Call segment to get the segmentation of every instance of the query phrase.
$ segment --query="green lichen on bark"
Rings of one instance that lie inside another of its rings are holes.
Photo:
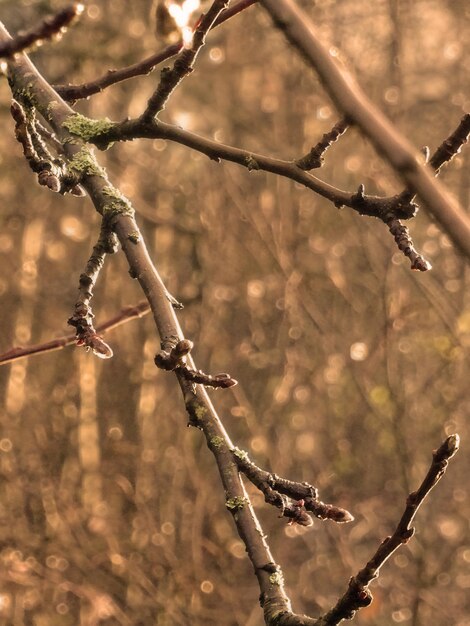
[[[277,571],[277,572],[272,573],[269,577],[270,582],[272,585],[281,586],[283,583],[283,576],[282,572]]]
[[[105,177],[105,171],[98,164],[92,150],[83,146],[77,153],[75,153],[69,162],[69,168],[79,174],[79,176],[100,176]]]
[[[102,188],[102,193],[106,198],[103,209],[103,217],[112,218],[119,215],[127,215],[133,217],[134,215],[134,210],[129,200],[116,188],[110,185]],[[134,241],[134,243],[138,243],[138,241]]]
[[[95,120],[87,117],[79,113],[72,114],[62,124],[70,133],[79,137],[86,142],[94,141],[100,149],[105,149],[111,145],[110,142],[104,140],[100,143],[100,138],[107,132],[114,127],[115,123],[107,119],[101,119]]]
[[[218,436],[215,436],[210,439],[210,444],[215,448],[219,448],[224,444],[224,440],[222,437]]]
[[[247,452],[236,447],[231,450],[233,454],[237,457],[242,460],[249,460],[249,457]]]
[[[226,508],[232,511],[235,511],[240,510],[244,508],[245,504],[247,504],[247,499],[243,497],[239,496],[238,496],[231,498],[227,499],[225,504]]]

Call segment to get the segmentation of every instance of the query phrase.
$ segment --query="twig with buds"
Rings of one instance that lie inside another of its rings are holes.
[[[79,284],[79,296],[75,305],[74,314],[68,319],[68,324],[76,328],[76,341],[78,346],[82,345],[91,350],[97,357],[105,359],[113,356],[113,351],[96,331],[93,325],[94,316],[90,303],[93,293],[93,289],[100,271],[103,267],[106,254],[116,253],[118,244],[116,236],[112,231],[106,219],[103,218],[99,238],[88,261],[84,272],[80,275]]]
[[[304,526],[310,526],[313,522],[307,511],[311,512],[316,518],[324,520],[328,519],[339,523],[353,522],[354,517],[345,509],[321,502],[318,497],[318,490],[307,482],[302,483],[291,481],[264,470],[251,461],[247,452],[234,447],[232,452],[239,469],[264,495],[266,502],[281,509],[281,516],[285,516],[294,522]]]

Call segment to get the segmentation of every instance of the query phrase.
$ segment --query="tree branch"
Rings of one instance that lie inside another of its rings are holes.
[[[357,575],[351,578],[347,590],[334,607],[320,619],[319,626],[334,626],[345,619],[352,619],[356,611],[363,607],[367,606],[372,602],[373,597],[368,588],[371,582],[378,577],[380,568],[400,546],[407,543],[414,534],[415,529],[410,526],[421,504],[433,488],[445,474],[449,461],[458,450],[460,440],[458,434],[453,434],[446,439],[437,450],[433,452],[433,460],[426,476],[417,491],[410,493],[407,499],[405,510],[393,534],[385,539],[363,569],[359,571]]]
[[[138,280],[149,302],[160,338],[165,343],[170,340],[182,341],[184,337],[172,306],[168,298],[168,292],[151,260],[143,238],[135,221],[133,208],[128,200],[112,185],[105,172],[98,164],[92,153],[83,143],[72,136],[66,128],[66,122],[75,114],[58,96],[24,54],[9,62],[9,77],[13,95],[26,91],[33,93],[36,108],[48,122],[62,144],[71,168],[81,172],[81,183],[89,194],[97,211],[108,220],[117,236],[128,261],[131,275]],[[226,506],[232,515],[239,534],[245,545],[261,590],[260,601],[263,607],[266,624],[279,626],[285,624],[313,626],[317,620],[292,613],[289,599],[286,594],[281,570],[275,563],[240,477],[231,451],[234,447],[204,387],[200,385],[194,386],[177,367],[175,373],[182,392],[190,423],[203,431],[206,441],[216,460],[226,497]],[[0,24],[0,41],[7,40],[9,36],[4,26]],[[190,368],[196,370],[192,357],[188,354],[187,361]]]
[[[87,98],[102,91],[108,87],[135,77],[151,73],[157,65],[171,58],[180,52],[183,47],[183,40],[168,46],[159,52],[152,55],[132,65],[116,70],[109,70],[103,75],[95,80],[77,85],[55,85],[54,88],[59,95],[66,101],[74,102],[80,99]],[[214,23],[212,28],[217,27],[247,8],[257,3],[259,0],[238,0],[233,6],[223,11]]]
[[[109,358],[113,356],[113,351],[97,332],[92,324],[94,316],[90,303],[93,294],[93,290],[100,272],[104,264],[106,254],[111,254],[117,252],[117,240],[105,218],[103,218],[98,240],[87,263],[85,270],[80,276],[79,283],[79,296],[75,306],[73,315],[68,319],[68,324],[75,327],[77,344],[92,350],[95,355],[101,358]]]
[[[25,347],[14,347],[0,355],[0,366],[35,355],[43,354],[58,350],[76,343],[76,332],[59,338]],[[103,334],[125,323],[134,319],[143,317],[150,311],[150,307],[147,301],[142,301],[136,305],[125,307],[122,311],[112,318],[96,326],[96,333]]]
[[[343,67],[320,41],[315,28],[308,16],[298,8],[293,0],[260,0],[276,25],[303,56],[311,67],[316,70],[329,94],[339,110],[361,129],[381,155],[383,155],[408,186],[419,195],[429,210],[463,254],[470,258],[470,221],[458,204],[434,178],[432,173],[423,164],[423,158],[408,141],[393,126],[385,116],[365,95],[351,74]]]
[[[318,490],[308,483],[300,483],[288,480],[263,470],[250,460],[248,455],[245,451],[235,448],[232,452],[240,471],[265,495],[265,501],[281,509],[281,515],[286,517],[295,522],[305,526],[311,525],[312,521],[305,511],[310,511],[319,519],[324,520],[328,519],[338,523],[351,522],[355,518],[347,511],[339,507],[321,502],[318,497]],[[288,502],[281,496],[285,496],[292,499],[298,502]]]
[[[321,140],[311,149],[309,153],[295,162],[297,166],[304,170],[308,170],[322,167],[324,160],[324,156],[333,143],[335,142],[345,133],[349,126],[348,118],[344,118],[336,123],[332,129],[332,130],[324,134]]]

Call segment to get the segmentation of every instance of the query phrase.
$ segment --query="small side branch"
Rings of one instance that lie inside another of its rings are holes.
[[[203,385],[207,387],[220,388],[228,388],[237,384],[236,380],[226,373],[220,373],[213,376],[205,373],[200,370],[196,370],[187,366],[186,357],[191,351],[194,345],[193,342],[187,339],[180,340],[175,336],[162,341],[161,350],[155,357],[154,361],[158,368],[168,371],[177,371],[186,381]]]
[[[450,162],[460,151],[462,147],[468,140],[470,133],[470,114],[466,113],[462,118],[458,126],[440,145],[435,151],[431,157],[427,159],[428,164],[434,169],[436,176],[439,174],[442,166]],[[413,202],[415,195],[413,191],[406,189],[397,197],[400,203],[409,203]]]
[[[462,118],[459,125],[453,133],[446,139],[442,143],[436,150],[429,161],[429,165],[434,169],[437,174],[442,166],[453,159],[460,151],[462,147],[468,140],[470,133],[470,113],[466,113]]]
[[[113,357],[113,351],[96,331],[93,325],[94,316],[90,303],[99,273],[103,266],[106,254],[117,252],[117,238],[108,225],[107,220],[103,219],[99,238],[88,261],[84,272],[80,275],[79,284],[79,297],[75,305],[74,313],[67,323],[76,328],[76,339],[77,345],[82,345],[92,350],[95,355],[103,359]]]
[[[184,78],[193,71],[194,63],[199,52],[205,43],[205,38],[210,29],[214,26],[216,20],[222,12],[228,6],[229,0],[214,0],[213,4],[206,14],[200,20],[195,30],[192,41],[191,46],[182,50],[175,62],[173,68],[164,68],[161,73],[160,83],[148,102],[147,108],[142,117],[144,119],[153,119],[159,112],[163,110],[171,94]]]
[[[411,524],[420,506],[431,490],[437,484],[444,474],[447,468],[449,460],[454,456],[458,449],[460,440],[456,433],[447,438],[433,454],[433,459],[429,471],[417,491],[410,493],[407,499],[405,510],[393,534],[383,541],[373,556],[363,569],[359,571],[357,575],[351,578],[347,591],[330,611],[321,618],[319,623],[323,626],[334,626],[345,619],[352,619],[356,611],[363,607],[368,606],[374,598],[368,588],[371,582],[378,577],[380,568],[401,545],[408,543],[415,531]]]
[[[232,451],[236,463],[240,471],[263,493],[266,502],[280,509],[282,516],[289,518],[290,522],[294,522],[304,526],[310,526],[313,522],[307,512],[310,511],[316,518],[324,520],[328,519],[339,523],[351,522],[355,518],[347,511],[339,507],[321,502],[318,497],[318,492],[315,487],[305,482],[301,483],[288,480],[263,470],[253,463],[246,452],[235,447]]]
[[[46,18],[33,28],[25,32],[17,34],[14,38],[8,41],[0,43],[0,57],[9,57],[20,52],[27,50],[45,40],[49,40],[63,31],[82,13],[84,8],[82,4],[76,3],[60,11],[56,14]]]
[[[295,162],[296,165],[303,170],[309,170],[319,168],[324,164],[324,156],[333,143],[337,141],[341,135],[345,133],[349,126],[348,118],[344,118],[336,123],[334,127],[329,132],[324,134],[321,140],[311,149],[309,153]]]

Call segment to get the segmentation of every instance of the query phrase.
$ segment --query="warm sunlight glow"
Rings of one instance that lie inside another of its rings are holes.
[[[189,21],[192,15],[200,6],[200,0],[185,0],[182,5],[171,2],[168,7],[168,11],[178,27],[180,28],[185,47],[189,47],[192,44],[193,30],[189,25]]]

